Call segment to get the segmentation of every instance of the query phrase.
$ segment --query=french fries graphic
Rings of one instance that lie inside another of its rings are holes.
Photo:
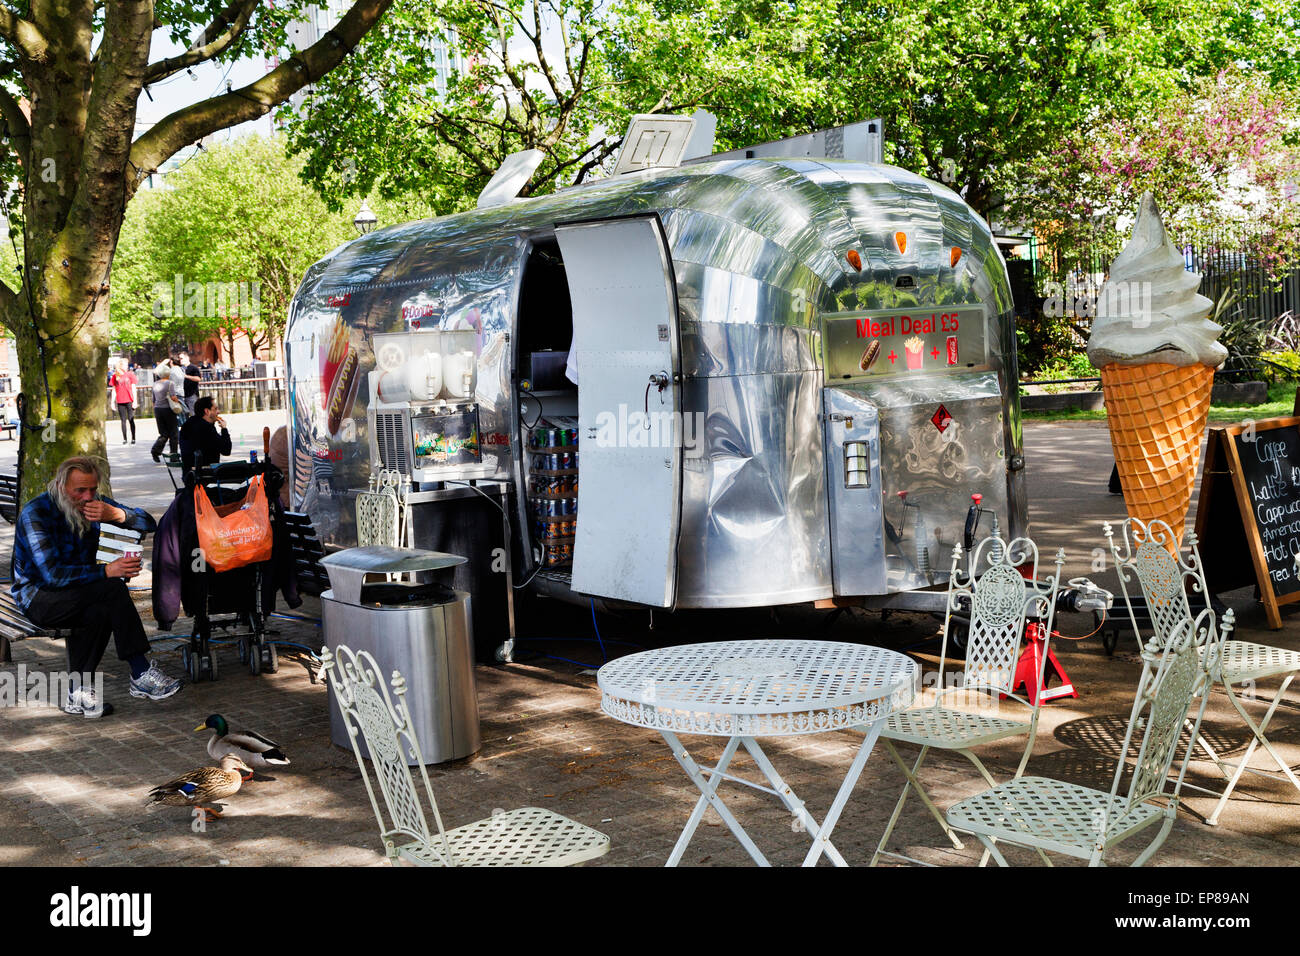
[[[914,336],[904,341],[907,367],[910,371],[922,368],[923,355],[922,351],[924,347],[924,340],[920,337]]]

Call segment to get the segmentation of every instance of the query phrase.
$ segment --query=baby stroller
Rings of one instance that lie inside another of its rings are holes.
[[[180,602],[193,620],[192,634],[181,652],[184,669],[192,682],[218,679],[218,665],[213,643],[215,631],[225,640],[237,641],[240,661],[248,666],[252,674],[277,672],[279,664],[276,649],[267,639],[266,619],[275,608],[275,586],[285,586],[284,576],[276,568],[284,569],[287,534],[277,498],[285,477],[273,464],[265,462],[233,462],[195,469],[186,476],[158,531],[172,542],[162,562],[179,582],[179,601],[172,600],[168,617],[160,614],[157,597],[154,612],[161,620],[174,618]],[[218,573],[202,560],[193,500],[195,485],[201,485],[215,506],[243,499],[251,477],[262,474],[270,510],[273,539],[272,559]],[[285,592],[291,606],[297,595]],[[159,566],[159,551],[155,549],[155,567]]]

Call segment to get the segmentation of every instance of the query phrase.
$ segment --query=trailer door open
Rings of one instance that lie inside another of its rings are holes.
[[[659,607],[672,607],[675,601],[681,488],[680,356],[675,281],[664,235],[656,217],[640,217],[556,227],[572,302],[574,364],[578,375],[579,471],[578,512],[571,587],[578,592]]]

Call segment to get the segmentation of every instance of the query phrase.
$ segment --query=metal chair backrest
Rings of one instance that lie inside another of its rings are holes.
[[[962,611],[969,602],[970,618],[962,691],[986,690],[1031,703],[1013,692],[1016,669],[1027,616],[1044,617],[1045,633],[1050,635],[1065,554],[1059,549],[1055,561],[1056,573],[1038,582],[1039,556],[1035,543],[1025,536],[1005,543],[996,530],[976,546],[969,564],[969,574],[962,572],[962,548],[954,546],[940,666],[940,682],[945,665],[952,613]],[[945,696],[941,687],[939,701]]]
[[[443,825],[405,701],[406,683],[399,671],[392,672],[392,696],[379,676],[378,663],[367,651],[354,652],[343,644],[332,649],[322,649],[323,671],[336,697],[389,857],[396,856],[394,837],[404,833],[440,856],[445,865],[453,864]],[[428,826],[408,755],[417,767],[437,827],[436,834]],[[358,736],[367,747],[387,815],[380,808],[359,744]]]
[[[1188,614],[1174,627],[1160,649],[1158,663],[1151,678],[1140,681],[1111,790],[1112,797],[1117,796],[1133,741],[1140,734],[1132,778],[1124,804],[1127,810],[1167,792],[1171,799],[1177,800],[1208,700],[1207,685],[1216,669],[1225,639],[1233,626],[1233,611],[1227,612],[1221,625],[1217,627],[1214,612],[1207,608],[1194,619]],[[1170,772],[1184,729],[1189,730],[1178,774],[1171,782]],[[1187,727],[1188,712],[1192,701],[1198,694],[1201,701],[1193,726]]]
[[[1193,615],[1186,591],[1209,595],[1194,531],[1186,532],[1187,553],[1184,557],[1172,528],[1164,521],[1154,520],[1149,523],[1130,517],[1121,522],[1120,546],[1108,521],[1102,526],[1115,560],[1120,583],[1135,635],[1141,644],[1141,636],[1129,591],[1135,578],[1143,594],[1154,633],[1145,650],[1148,655],[1159,654],[1175,628]]]
[[[358,546],[382,546],[397,547],[401,545],[398,502],[395,490],[387,487],[376,488],[375,476],[371,475],[370,490],[356,493],[356,517]]]

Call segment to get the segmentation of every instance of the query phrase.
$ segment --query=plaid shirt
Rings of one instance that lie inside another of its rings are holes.
[[[26,612],[39,588],[69,588],[106,578],[104,567],[96,562],[99,538],[99,523],[92,522],[84,537],[78,537],[47,491],[29,502],[22,511],[15,534],[11,591],[17,604]],[[122,526],[145,533],[156,531],[155,520],[142,509],[130,509],[106,497],[103,502],[122,509],[127,514]]]

